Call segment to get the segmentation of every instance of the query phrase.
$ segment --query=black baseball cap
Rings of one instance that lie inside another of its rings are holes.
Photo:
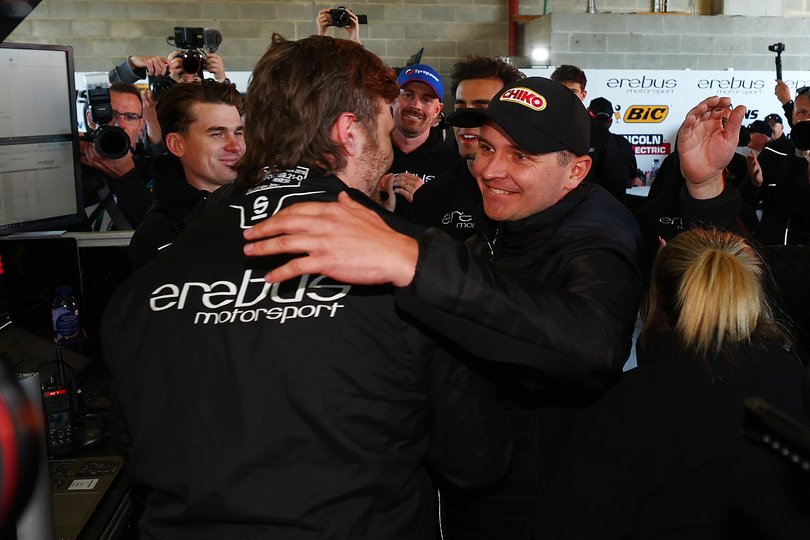
[[[765,121],[771,124],[776,123],[783,124],[783,122],[781,116],[777,114],[773,113],[766,116],[765,115],[764,121]]]
[[[758,133],[763,134],[769,137],[773,137],[773,132],[772,128],[770,124],[762,120],[755,120],[749,124],[748,128],[751,133]]]
[[[531,153],[545,153],[568,150],[578,156],[586,155],[590,146],[590,121],[588,113],[579,98],[560,83],[541,77],[530,77],[505,86],[491,101],[487,109],[463,109],[452,114],[448,119],[450,124],[457,127],[479,127],[487,121],[493,122],[502,128],[517,145]]]
[[[588,109],[594,117],[611,118],[614,111],[612,103],[604,97],[596,97],[590,103]]]

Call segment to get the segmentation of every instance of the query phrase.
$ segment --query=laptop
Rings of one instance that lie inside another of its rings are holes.
[[[76,540],[96,509],[103,499],[123,467],[124,459],[119,456],[102,456],[98,457],[49,459],[49,467],[55,526],[55,539],[60,540]]]

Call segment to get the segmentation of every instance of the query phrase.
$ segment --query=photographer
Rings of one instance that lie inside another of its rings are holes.
[[[87,218],[81,229],[97,231],[133,229],[140,224],[152,203],[152,196],[147,187],[147,166],[129,150],[123,157],[115,159],[107,158],[100,154],[93,142],[82,139],[80,145],[85,207]],[[141,94],[134,85],[126,83],[113,83],[109,91],[112,119],[108,125],[119,127],[128,135],[131,147],[135,147],[144,126]],[[95,129],[99,127],[93,122],[90,108],[85,113],[88,129]]]
[[[203,77],[203,70],[213,74],[214,78],[217,82],[226,82],[227,78],[225,72],[223,59],[217,52],[209,52],[205,53],[205,60],[202,64],[200,71],[194,72],[186,71],[183,66],[185,59],[184,55],[187,51],[177,50],[168,55],[169,75],[176,82],[199,82]]]
[[[334,25],[333,10],[338,10],[343,9],[347,13],[349,24],[342,27],[348,35],[347,39],[355,42],[360,43],[359,26],[359,21],[357,15],[348,9],[342,8],[334,8],[332,9],[323,9],[319,11],[316,20],[316,26],[318,31],[317,35],[322,36],[328,35],[328,28]]]
[[[111,83],[121,82],[128,83],[134,83],[145,78],[164,75],[167,73],[168,65],[167,59],[161,56],[130,56],[107,73]]]

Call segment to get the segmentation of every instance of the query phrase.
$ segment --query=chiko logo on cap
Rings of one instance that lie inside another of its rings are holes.
[[[545,109],[547,105],[547,101],[543,96],[528,88],[522,87],[516,87],[506,91],[500,96],[499,100],[517,103],[530,108],[536,111],[541,111]]]

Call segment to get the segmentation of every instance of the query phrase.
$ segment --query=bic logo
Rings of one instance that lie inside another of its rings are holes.
[[[627,108],[624,117],[624,122],[629,123],[660,123],[668,116],[669,107],[665,105],[634,105]]]

